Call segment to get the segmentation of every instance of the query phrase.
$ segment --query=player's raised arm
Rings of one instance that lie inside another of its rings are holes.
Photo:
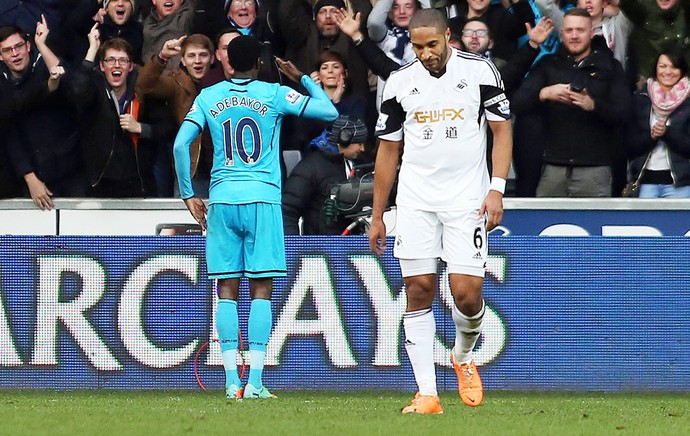
[[[300,116],[328,121],[334,121],[339,115],[337,110],[324,90],[307,75],[301,72],[292,62],[276,57],[276,62],[281,72],[287,76],[294,82],[300,82],[306,89],[311,97],[306,100],[301,110]]]

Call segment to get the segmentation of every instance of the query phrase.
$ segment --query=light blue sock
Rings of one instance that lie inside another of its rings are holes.
[[[259,388],[263,386],[262,375],[267,344],[270,336],[272,325],[272,312],[270,300],[260,299],[253,299],[251,305],[248,327],[248,335],[250,355],[250,368],[248,384],[252,384],[254,387]]]
[[[241,387],[241,382],[238,375],[237,370],[238,329],[239,325],[237,303],[236,301],[227,299],[219,299],[216,315],[216,327],[219,337],[226,376],[226,387],[234,384]]]

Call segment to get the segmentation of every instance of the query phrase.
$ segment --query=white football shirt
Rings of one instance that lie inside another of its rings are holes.
[[[500,75],[493,63],[480,56],[453,49],[444,70],[436,77],[429,72],[418,59],[402,67],[390,76],[385,86],[381,111],[376,127],[376,135],[382,140],[405,141],[398,184],[397,204],[428,211],[442,211],[479,208],[489,189],[489,177],[486,158],[487,148],[487,121],[510,121],[510,103],[505,95]]]

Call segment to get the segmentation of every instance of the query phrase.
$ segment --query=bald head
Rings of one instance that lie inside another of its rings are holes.
[[[410,20],[408,29],[411,31],[416,28],[425,27],[434,28],[440,34],[444,34],[448,28],[448,23],[444,14],[440,11],[436,9],[421,9],[416,11]]]

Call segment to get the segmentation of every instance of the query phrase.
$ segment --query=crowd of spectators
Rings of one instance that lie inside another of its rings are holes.
[[[515,196],[594,197],[620,196],[627,182],[663,185],[666,189],[643,189],[643,196],[690,196],[690,147],[690,119],[684,115],[688,90],[687,61],[690,50],[690,0],[180,0],[7,0],[0,7],[0,128],[0,198],[30,197],[42,209],[53,208],[52,197],[142,198],[179,196],[173,172],[172,145],[178,126],[201,89],[233,76],[225,48],[236,35],[252,35],[262,43],[259,79],[302,88],[279,73],[274,56],[290,60],[322,86],[341,114],[367,131],[358,159],[370,163],[375,155],[374,126],[378,113],[378,98],[390,72],[416,59],[407,28],[411,16],[420,8],[440,8],[449,18],[453,46],[491,59],[500,70],[515,113],[514,154]],[[287,118],[282,131],[282,148],[299,151],[303,157],[339,155],[330,124]],[[207,195],[213,149],[206,131],[193,143],[191,161],[195,191],[201,196]],[[328,185],[319,180],[318,199],[328,195]],[[300,184],[290,182],[293,196]],[[675,80],[665,79],[671,70]]]

